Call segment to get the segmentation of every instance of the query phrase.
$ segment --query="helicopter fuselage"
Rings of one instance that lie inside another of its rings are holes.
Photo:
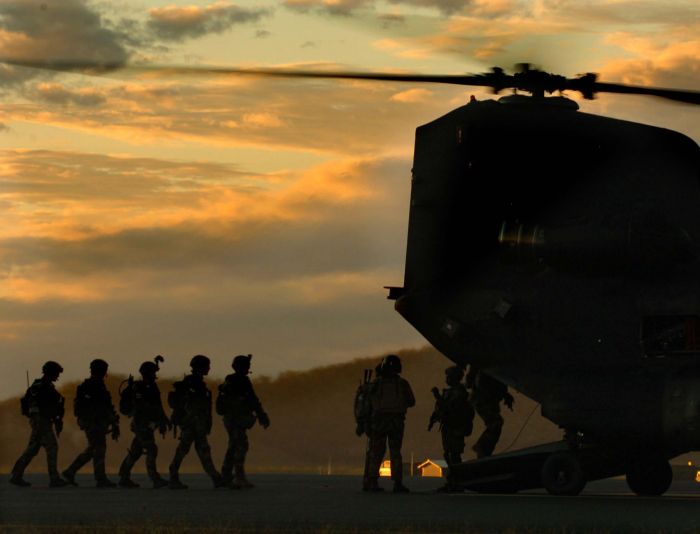
[[[393,293],[396,309],[441,352],[459,365],[475,365],[542,404],[542,414],[563,428],[602,443],[650,448],[668,457],[700,448],[700,227],[700,150],[693,140],[670,130],[578,112],[576,103],[565,99],[514,98],[473,102],[417,129],[413,171],[404,287]]]

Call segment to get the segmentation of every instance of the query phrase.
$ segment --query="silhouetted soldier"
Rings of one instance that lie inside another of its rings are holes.
[[[389,447],[391,466],[391,476],[394,483],[393,491],[398,493],[410,491],[403,484],[403,466],[401,452],[404,431],[405,415],[408,408],[415,405],[415,399],[409,383],[399,376],[402,369],[401,361],[397,355],[388,355],[384,360],[381,368],[381,372],[373,384],[370,394],[372,410],[369,435],[370,442],[369,446],[371,459],[369,467],[367,491],[382,491],[378,484],[379,469],[385,454],[387,442]]]
[[[134,465],[145,452],[147,472],[155,490],[168,485],[168,481],[162,478],[157,470],[156,462],[158,449],[155,439],[155,432],[156,428],[164,436],[170,425],[163,408],[160,391],[157,384],[158,358],[162,361],[162,357],[158,356],[155,362],[146,361],[138,368],[143,380],[135,381],[129,376],[129,382],[125,390],[121,393],[120,410],[123,414],[132,417],[131,427],[134,437],[127,454],[121,465],[119,472],[119,487],[135,488],[140,486],[131,479],[131,471]]]
[[[117,441],[120,434],[119,419],[104,381],[108,371],[108,363],[101,359],[95,359],[90,364],[90,370],[91,376],[78,386],[74,403],[74,412],[79,426],[86,434],[88,446],[73,462],[67,469],[62,472],[63,477],[72,485],[78,485],[75,481],[75,474],[92,459],[95,480],[97,488],[110,488],[117,485],[107,478],[105,470],[106,440],[106,435],[110,433],[113,440]]]
[[[173,385],[175,390],[169,394],[168,401],[173,410],[171,420],[173,425],[181,428],[180,441],[169,469],[170,473],[170,489],[188,489],[179,479],[179,470],[182,462],[194,443],[196,452],[205,471],[211,478],[216,488],[224,485],[221,476],[214,466],[211,456],[211,451],[207,437],[211,431],[212,423],[212,400],[211,393],[204,382],[204,378],[210,371],[210,359],[203,355],[195,355],[190,362],[192,373]]]
[[[246,456],[249,446],[247,430],[253,427],[256,420],[266,429],[270,426],[270,420],[254,391],[253,386],[248,376],[253,355],[240,355],[233,359],[232,366],[234,373],[227,376],[224,383],[219,386],[219,393],[216,403],[217,413],[223,416],[224,425],[228,433],[228,445],[221,472],[224,483],[236,489],[249,489],[255,486],[247,480],[244,465]],[[235,478],[233,475],[235,469]]]
[[[510,394],[506,385],[471,365],[466,379],[467,387],[472,389],[470,400],[476,412],[483,421],[486,427],[482,434],[472,448],[476,454],[478,458],[486,457],[491,455],[500,437],[504,420],[500,413],[500,404],[502,400],[512,412],[514,399]]]
[[[465,437],[471,435],[473,427],[474,410],[469,400],[469,394],[465,386],[461,381],[464,375],[464,371],[460,367],[454,366],[445,370],[447,388],[443,389],[441,394],[436,386],[431,390],[436,399],[435,408],[429,422],[428,431],[432,429],[435,423],[440,423],[440,427],[444,457],[449,468],[445,490],[455,489],[452,473],[452,466],[461,463],[465,444]]]
[[[56,390],[54,385],[63,369],[60,364],[49,360],[42,367],[42,378],[36,379],[28,389],[21,401],[22,414],[30,419],[31,433],[27,447],[15,464],[11,473],[10,483],[22,487],[27,487],[32,484],[23,479],[24,471],[33,458],[37,455],[41,447],[45,447],[47,458],[47,463],[50,480],[50,487],[62,487],[67,484],[60,478],[57,468],[57,458],[58,450],[57,437],[63,429],[64,399]]]

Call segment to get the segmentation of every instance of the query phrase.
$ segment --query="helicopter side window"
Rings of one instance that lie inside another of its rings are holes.
[[[644,357],[661,357],[692,353],[700,353],[700,317],[693,315],[683,315],[675,316],[666,315],[662,316],[647,316],[642,319],[641,330],[641,343]]]

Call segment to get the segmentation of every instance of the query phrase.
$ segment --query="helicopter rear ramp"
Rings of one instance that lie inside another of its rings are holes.
[[[575,495],[581,492],[588,481],[595,480],[617,475],[623,471],[621,458],[617,455],[605,454],[597,447],[582,447],[573,451],[568,441],[558,441],[465,462],[452,468],[453,483],[459,489],[485,493],[514,493],[520,491],[544,487],[550,493],[560,495]]]

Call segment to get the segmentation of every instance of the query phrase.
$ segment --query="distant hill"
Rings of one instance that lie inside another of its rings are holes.
[[[248,459],[249,471],[286,472],[326,472],[329,466],[333,473],[359,473],[363,464],[365,440],[354,435],[353,402],[355,391],[366,368],[373,368],[381,357],[373,357],[301,372],[286,372],[274,379],[259,377],[254,379],[256,390],[273,422],[267,431],[257,425],[250,433],[251,448]],[[428,458],[442,458],[439,432],[435,428],[430,434],[426,430],[433,403],[430,387],[444,385],[444,369],[451,363],[432,348],[398,352],[403,361],[404,376],[411,384],[417,397],[417,406],[408,412],[403,452],[405,461],[409,461],[412,453],[416,461]],[[513,449],[558,439],[562,434],[553,424],[543,418],[532,401],[516,394],[515,412],[503,411],[506,422],[498,451],[509,447],[522,429]],[[26,445],[29,434],[28,420],[20,414],[18,397],[0,402],[0,471],[8,472]],[[60,436],[59,469],[65,468],[85,445],[85,435],[78,429],[72,414],[72,402],[77,383],[70,383],[59,388],[68,401],[64,433]],[[108,472],[116,472],[132,437],[127,419],[122,417],[122,436],[119,442],[108,441]],[[219,416],[215,416],[214,428],[210,440],[216,465],[222,461],[226,445],[226,434]],[[164,440],[158,437],[159,454],[158,467],[165,475],[177,442],[170,435]],[[193,449],[184,462],[183,471],[197,471],[202,470]],[[109,376],[108,386],[117,405],[117,390],[124,376]],[[31,472],[45,472],[45,456],[43,450],[30,466]],[[161,379],[159,383],[164,399],[171,388],[172,379]],[[474,436],[468,439],[467,447],[473,443],[483,427],[477,417]],[[209,380],[209,387],[215,392],[217,384]],[[473,457],[468,447],[465,457]],[[530,418],[524,430],[523,425],[530,414]],[[136,469],[143,470],[142,460]]]

